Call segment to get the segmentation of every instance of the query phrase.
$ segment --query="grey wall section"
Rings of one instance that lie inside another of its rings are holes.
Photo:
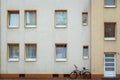
[[[73,64],[76,64],[81,70],[84,66],[90,69],[90,56],[88,60],[83,59],[83,45],[88,45],[90,50],[90,1],[88,0],[39,0],[2,0],[2,4],[1,19],[2,17],[1,26],[1,72],[2,74],[7,73],[11,74],[14,73],[28,73],[35,74],[33,73],[42,74],[57,73],[66,74],[70,73],[74,68]],[[57,10],[65,10],[63,9],[67,10],[68,21],[67,28],[61,29],[56,29],[54,24],[54,11]],[[18,29],[8,29],[7,26],[7,10],[19,10],[20,14],[20,25]],[[27,43],[37,43],[37,61],[35,62],[28,62],[24,60],[25,56],[24,49],[24,44]],[[7,59],[7,43],[19,43],[20,51],[20,55],[19,53],[20,58],[18,62],[9,62]],[[37,28],[29,28],[29,29],[24,27],[24,10],[36,10],[37,12]],[[67,61],[65,62],[56,62],[55,59],[55,43],[67,43]],[[88,18],[88,26],[82,26],[82,12],[88,12],[89,17]],[[90,55],[90,51],[89,52]]]

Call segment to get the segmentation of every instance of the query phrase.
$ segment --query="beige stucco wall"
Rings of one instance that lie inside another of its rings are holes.
[[[119,21],[120,17],[120,2],[119,0],[115,0],[118,1],[115,3],[117,3],[115,8],[105,8],[104,5],[104,0],[91,0],[91,68],[92,74],[104,74],[104,52],[116,52],[116,74],[120,74],[120,62],[119,64],[120,58],[120,43],[119,45],[120,41],[120,19]],[[116,22],[116,40],[114,41],[105,41],[104,38],[104,22]]]
[[[47,0],[2,0],[2,9],[1,16],[2,20],[1,29],[1,64],[2,64],[1,68],[1,72],[2,74],[7,73],[24,73],[49,74],[54,73],[65,74],[65,73],[69,74],[74,68],[73,64],[76,64],[81,70],[84,66],[90,69],[90,55],[88,60],[84,60],[83,57],[83,45],[88,45],[90,51],[90,4],[89,0],[53,0],[55,1]],[[54,24],[54,10],[58,10],[57,9],[63,10],[67,10],[68,21],[67,28],[63,29],[56,29]],[[26,62],[24,59],[24,44],[27,43],[37,43],[37,61],[35,62]],[[20,16],[20,24],[19,29],[8,29],[7,26],[7,10],[19,10]],[[24,10],[36,10],[37,12],[37,28],[28,29],[24,28]],[[7,43],[19,43],[20,47],[20,57],[18,62],[8,62],[7,59]],[[56,62],[55,59],[55,43],[67,43],[67,61],[65,62]],[[87,11],[89,15],[88,19],[88,26],[82,26],[82,15],[81,13],[85,11],[86,12]]]

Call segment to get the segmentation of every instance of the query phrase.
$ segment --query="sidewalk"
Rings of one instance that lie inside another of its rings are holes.
[[[120,80],[120,79],[115,78],[111,79],[106,78],[102,79],[75,79],[65,78],[61,79],[57,78],[49,79],[33,79],[23,78],[20,78],[16,79],[0,79],[1,80]]]
[[[1,80],[84,80],[82,79],[75,79],[65,78],[61,79],[57,78],[49,79],[28,79],[24,78],[21,78],[17,79],[0,79]],[[92,80],[90,79],[84,79],[87,80]],[[91,79],[94,80],[96,79]],[[99,80],[101,80],[100,78]]]
[[[79,79],[74,79],[66,78],[60,79],[56,78],[50,79],[29,79],[23,78],[21,79],[0,79],[1,80],[81,80]]]

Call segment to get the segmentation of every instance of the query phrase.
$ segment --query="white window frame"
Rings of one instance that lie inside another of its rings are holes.
[[[35,10],[25,10],[25,27],[28,28],[36,28],[37,26],[37,11]],[[26,20],[27,16],[26,13],[29,12],[35,12],[35,25],[27,25],[26,22],[27,24]]]
[[[25,53],[26,57],[25,61],[32,62],[37,61],[37,44],[25,44]],[[35,45],[36,47],[36,58],[27,58],[27,50],[26,50],[28,45]]]
[[[116,23],[115,22],[112,24],[115,24],[114,28],[115,26],[115,37],[105,37],[104,35],[104,40],[108,41],[106,40],[111,41],[117,40],[116,39]],[[110,22],[108,23],[104,23],[104,30],[105,28],[105,24],[107,24],[112,23]],[[105,36],[105,31],[104,34]]]
[[[56,57],[56,62],[63,62],[67,61],[67,44],[55,44],[55,52],[58,46],[62,46],[66,48],[66,58],[57,58],[57,52],[55,53]]]
[[[115,5],[105,5],[105,0],[104,1],[104,7],[116,7],[116,0],[113,1],[115,1]]]
[[[14,61],[12,62],[19,61],[19,54],[21,53],[18,53],[18,58],[11,58],[9,57],[10,53],[9,52],[9,47],[11,46],[15,46],[13,45],[18,46],[18,52],[19,50],[19,44],[12,44],[10,43],[6,46],[8,46],[8,61]]]
[[[19,15],[20,17],[19,10],[14,10],[16,11],[8,11],[8,28],[19,28],[20,19]],[[10,14],[15,14],[13,13],[18,14],[18,26],[11,26],[10,23]]]
[[[66,28],[67,26],[67,10],[55,10],[55,27],[58,28]],[[64,25],[57,25],[56,22],[56,12],[66,12],[66,24]]]

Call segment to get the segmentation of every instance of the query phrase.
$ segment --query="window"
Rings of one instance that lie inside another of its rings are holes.
[[[88,59],[88,54],[89,50],[88,52],[88,46],[83,46],[83,55],[84,59]]]
[[[26,47],[26,61],[36,61],[36,44],[27,44],[25,45]]]
[[[56,10],[55,13],[56,25],[56,27],[66,27],[67,25],[67,10]]]
[[[107,7],[115,7],[115,0],[104,0],[104,6]]]
[[[18,61],[19,59],[19,44],[8,44],[8,61]]]
[[[82,15],[82,25],[84,26],[88,25],[88,13],[87,12],[83,12]]]
[[[107,40],[115,40],[115,23],[105,23],[104,26],[104,39]]]
[[[56,61],[66,61],[67,60],[66,57],[66,52],[67,48],[66,50],[67,45],[65,44],[56,44]]]
[[[25,15],[26,23],[26,27],[36,27],[36,11],[25,11]]]
[[[18,28],[19,24],[19,11],[8,11],[8,18],[9,16],[8,21],[8,27],[11,28]]]

